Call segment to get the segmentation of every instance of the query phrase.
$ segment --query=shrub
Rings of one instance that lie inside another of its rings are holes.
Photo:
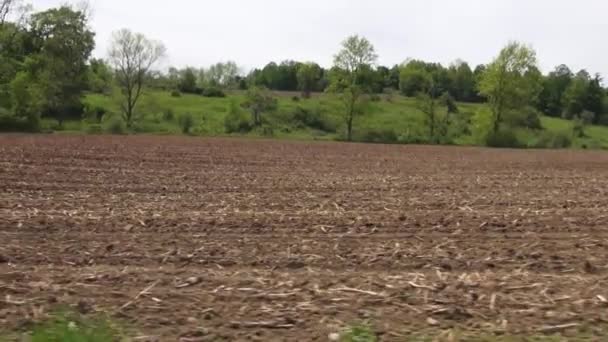
[[[293,102],[298,102],[300,101],[300,97],[298,96],[294,96],[291,98]]]
[[[202,93],[202,96],[207,97],[215,97],[222,98],[226,96],[226,94],[221,89],[214,87],[210,87],[205,89],[204,89]]]
[[[522,146],[515,133],[512,129],[502,128],[496,132],[492,132],[487,135],[486,140],[486,146],[490,147],[501,148],[521,148]]]
[[[378,341],[378,337],[376,335],[370,327],[366,325],[358,325],[350,328],[343,333],[340,337],[340,341],[345,342],[374,342]]]
[[[264,124],[258,128],[259,132],[262,136],[269,137],[273,137],[274,135],[274,128],[271,126],[267,124]]]
[[[253,129],[253,124],[248,114],[241,110],[236,100],[232,100],[227,114],[224,121],[224,126],[226,133],[244,133],[249,132]]]
[[[326,116],[324,116],[319,106],[312,109],[308,109],[298,106],[292,113],[292,120],[289,121],[295,122],[298,126],[303,127],[307,127],[324,131],[329,132],[336,132],[337,128],[335,124],[330,121]]]
[[[123,119],[117,116],[112,116],[104,125],[104,131],[107,133],[119,135],[124,134],[126,134],[127,130],[126,125]]]
[[[93,342],[116,341],[122,340],[121,336],[122,334],[120,330],[116,328],[114,324],[102,318],[86,319],[80,315],[69,313],[71,314],[62,314],[54,316],[50,321],[33,327],[31,337],[27,340],[33,342],[41,342],[60,341],[69,342],[82,341]]]
[[[572,141],[571,137],[568,133],[564,132],[557,132],[557,133],[545,131],[541,134],[539,138],[531,147],[538,148],[568,148],[572,146]]]
[[[38,116],[33,115],[29,117],[25,118],[12,115],[6,111],[0,111],[0,132],[40,132],[41,126],[41,122]]]
[[[194,125],[194,119],[192,114],[190,113],[186,113],[179,116],[179,123],[181,130],[183,134],[190,134],[191,129]]]
[[[103,128],[101,124],[90,124],[85,127],[85,133],[90,134],[99,134],[103,133]]]
[[[175,115],[173,110],[169,108],[169,109],[164,110],[162,114],[162,119],[165,121],[169,122],[174,120]]]
[[[180,95],[182,95],[180,91],[176,90],[174,90],[171,92],[171,96],[174,97],[178,98],[182,96]]]
[[[363,142],[374,143],[396,143],[399,141],[399,137],[393,129],[369,129],[364,131],[363,131],[359,137],[355,137],[355,140]]]
[[[540,114],[535,108],[531,107],[527,107],[525,108],[511,113],[507,117],[507,123],[514,127],[522,127],[532,129],[542,129]]]
[[[100,106],[96,106],[92,107],[93,106],[85,106],[84,118],[91,122],[101,123],[104,115],[108,112],[105,108]]]
[[[371,96],[370,94],[370,101],[375,102],[380,102],[382,99],[380,95],[376,94],[372,94]]]

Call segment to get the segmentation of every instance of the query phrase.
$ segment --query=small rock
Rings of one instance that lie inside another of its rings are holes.
[[[8,257],[4,256],[5,255],[0,255],[0,264],[4,263],[8,263],[9,261]]]
[[[586,273],[595,273],[597,272],[597,268],[588,260],[585,262],[584,269]]]
[[[196,318],[192,317],[188,317],[187,320],[187,322],[193,324],[197,323],[198,320]]]
[[[432,326],[438,326],[440,324],[439,321],[436,320],[431,317],[428,317],[427,320],[427,324],[431,325]]]
[[[68,329],[72,331],[73,331],[77,330],[77,326],[75,322],[72,321],[68,323]]]
[[[93,311],[93,308],[91,304],[83,300],[82,300],[77,303],[77,309],[79,313],[84,314],[91,313],[89,312]]]
[[[329,340],[332,341],[339,341],[340,337],[340,334],[338,333],[332,333],[328,335]]]

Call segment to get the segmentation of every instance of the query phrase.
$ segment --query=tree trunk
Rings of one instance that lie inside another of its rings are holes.
[[[352,140],[352,134],[353,118],[352,113],[347,122],[347,141],[351,142]]]

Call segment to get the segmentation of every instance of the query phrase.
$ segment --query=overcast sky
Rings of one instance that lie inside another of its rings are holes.
[[[574,71],[584,67],[591,73],[599,72],[608,77],[608,46],[605,35],[608,31],[608,1],[602,0],[311,0],[302,1],[280,0],[90,0],[93,10],[93,27],[97,34],[96,56],[105,57],[112,30],[127,28],[143,33],[150,38],[161,40],[167,47],[169,55],[166,65],[186,66],[206,66],[218,61],[233,60],[245,68],[261,66],[272,60],[279,61],[287,59],[316,61],[328,67],[342,40],[348,35],[359,34],[368,38],[376,47],[380,64],[393,65],[411,57],[447,64],[459,57],[473,65],[489,62],[508,40],[518,40],[532,45],[537,51],[541,67],[545,72],[562,63],[569,65]],[[58,5],[66,0],[31,0],[37,9]]]

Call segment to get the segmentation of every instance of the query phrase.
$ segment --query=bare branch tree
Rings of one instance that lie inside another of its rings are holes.
[[[109,51],[109,61],[115,69],[116,78],[125,96],[125,100],[122,104],[123,116],[128,126],[131,126],[135,107],[141,95],[147,76],[151,69],[159,60],[165,56],[166,52],[165,46],[160,42],[149,40],[142,34],[138,33],[134,33],[127,29],[123,29],[114,33]]]
[[[8,15],[11,11],[12,7],[14,6],[16,1],[14,0],[0,0],[0,26],[4,24]]]

